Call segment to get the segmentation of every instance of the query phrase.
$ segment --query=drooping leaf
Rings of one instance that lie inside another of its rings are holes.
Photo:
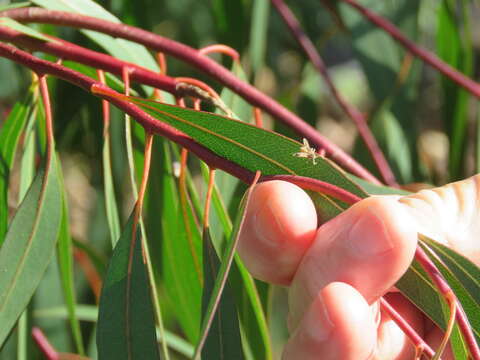
[[[193,260],[195,255],[199,261],[199,249],[201,249],[201,240],[197,228],[190,222],[190,243],[186,230],[185,219],[181,211],[176,183],[176,179],[173,174],[171,153],[168,143],[164,141],[161,158],[156,160],[161,162],[162,169],[159,182],[162,187],[159,216],[161,228],[162,262],[162,274],[166,290],[166,295],[179,322],[189,341],[195,343],[198,339],[201,315],[201,281],[197,266],[201,262]],[[191,220],[191,212],[187,209],[187,221]]]
[[[300,151],[301,144],[291,139],[273,132],[259,128],[249,124],[215,114],[193,110],[139,98],[118,96],[128,100],[139,106],[145,111],[160,121],[165,122],[190,136],[195,140],[217,154],[230,160],[253,172],[259,170],[265,175],[285,174],[306,176],[318,179],[334,184],[362,197],[367,195],[361,188],[351,181],[347,174],[329,160],[322,157],[315,159],[317,163],[313,164],[312,159],[295,157],[294,154]]]
[[[17,148],[18,141],[25,125],[28,117],[32,110],[33,100],[33,87],[24,99],[16,103],[2,127],[0,131],[0,246],[3,242],[8,222],[8,210],[7,195],[10,171],[12,167],[15,153]]]
[[[100,360],[105,359],[159,359],[155,328],[155,320],[146,267],[143,261],[141,235],[138,225],[134,236],[133,232],[133,216],[131,216],[125,227],[121,237],[117,243],[111,258],[104,281],[100,299],[97,332],[98,355]],[[133,247],[131,241],[136,241]]]
[[[204,284],[202,301],[203,315],[202,321],[205,321],[209,316],[213,316],[213,321],[207,336],[202,354],[205,359],[243,359],[243,353],[240,332],[239,320],[236,309],[235,298],[229,283],[227,283],[222,294],[217,310],[214,315],[209,313],[209,303],[215,294],[214,293],[215,284],[225,275],[219,272],[221,266],[220,261],[214,249],[208,227],[203,231],[204,263]]]
[[[62,218],[60,228],[57,253],[59,268],[65,301],[66,306],[68,311],[68,315],[71,329],[77,352],[81,355],[85,354],[82,334],[78,317],[77,316],[77,304],[74,277],[74,265],[72,239],[71,239],[68,216],[68,208],[66,202],[66,196],[64,187],[62,181],[62,188],[64,193]]]
[[[39,283],[45,270],[53,255],[60,226],[62,210],[62,197],[57,166],[56,155],[51,158],[50,163],[46,164],[45,170],[39,171],[23,202],[18,209],[9,228],[3,245],[0,251],[0,268],[2,272],[0,279],[0,345],[4,342],[6,337],[14,325],[18,317],[25,308]]]

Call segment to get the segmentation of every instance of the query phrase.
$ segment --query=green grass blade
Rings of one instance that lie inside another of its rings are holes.
[[[153,305],[151,298],[147,271],[143,261],[141,236],[139,227],[137,227],[135,235],[135,247],[130,247],[133,240],[133,217],[131,217],[125,227],[121,237],[117,243],[110,261],[104,281],[100,301],[97,333],[98,359],[126,359],[130,360],[137,359],[159,359],[159,354],[156,339]],[[131,263],[131,270],[128,269]]]
[[[2,344],[21,313],[25,308],[39,283],[45,270],[53,255],[60,225],[62,209],[59,176],[57,166],[56,156],[52,156],[51,162],[46,165],[45,169],[38,173],[24,200],[18,209],[8,230],[5,241],[0,251],[0,268],[2,272],[0,279],[0,344]]]
[[[3,243],[8,223],[8,210],[7,195],[9,183],[9,177],[17,147],[18,141],[26,123],[28,117],[32,110],[33,100],[33,88],[31,88],[27,95],[23,100],[16,103],[3,125],[0,131],[0,245]]]
[[[71,240],[69,222],[68,209],[66,201],[66,192],[62,182],[62,191],[64,195],[63,200],[63,209],[58,242],[57,255],[61,280],[65,302],[68,312],[68,317],[73,337],[77,352],[81,355],[85,355],[85,351],[83,341],[79,320],[76,313],[76,296],[74,278],[74,265],[72,239]]]

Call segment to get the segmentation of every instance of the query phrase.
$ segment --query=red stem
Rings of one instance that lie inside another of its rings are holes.
[[[244,98],[253,105],[261,108],[275,118],[281,121],[293,129],[301,136],[306,138],[319,149],[325,149],[326,155],[336,162],[346,170],[375,184],[379,184],[378,180],[350,156],[329,140],[321,135],[311,126],[281,105],[249,84],[242,81],[225,68],[206,56],[200,54],[197,50],[185,45],[141,29],[126,25],[107,21],[74,13],[63,12],[36,8],[19,8],[0,12],[0,16],[10,17],[18,21],[47,23],[89,29],[105,33],[115,37],[127,39],[144,45],[153,50],[163,52],[186,62],[220,82]]]
[[[420,246],[417,246],[415,258],[427,273],[448,303],[453,300],[457,302],[456,320],[471,356],[472,359],[476,360],[480,360],[480,350],[478,346],[470,324],[458,299],[438,269],[425,252]]]
[[[365,144],[386,184],[393,186],[398,186],[394,175],[383,153],[368,126],[365,118],[359,110],[349,103],[346,100],[338,91],[334,84],[320,55],[311,41],[302,29],[298,21],[290,10],[285,4],[283,0],[271,0],[274,6],[283,19],[290,30],[293,36],[306,54],[310,61],[323,78],[335,100],[347,115],[353,121],[357,128],[359,133]]]
[[[50,37],[55,41],[47,42],[32,38],[18,32],[5,27],[0,26],[0,40],[10,42],[32,50],[40,51],[55,55],[65,60],[70,60],[74,61],[121,76],[123,68],[128,67],[130,71],[131,80],[155,87],[166,91],[175,94],[176,90],[175,80],[171,77],[153,72],[140,66],[123,61],[108,55],[87,49],[61,39]]]
[[[40,350],[43,354],[47,360],[59,360],[59,355],[53,347],[45,336],[40,328],[36,327],[35,326],[32,330],[32,337]]]
[[[405,37],[397,27],[387,20],[359,4],[354,0],[340,0],[357,10],[358,12],[375,25],[381,28],[404,47],[411,53],[439,71],[460,86],[464,88],[477,98],[480,98],[480,84],[467,77],[440,59],[434,54],[423,48],[418,46],[412,41]]]
[[[379,301],[381,306],[382,310],[386,312],[394,322],[398,325],[411,341],[417,349],[421,349],[423,354],[424,353],[431,358],[433,357],[435,353],[428,344],[426,344],[422,337],[416,333],[414,329],[410,325],[388,302],[385,298],[381,297]]]
[[[103,95],[96,95],[105,99],[133,117],[149,132],[155,133],[165,137],[186,148],[208,164],[225,171],[247,183],[251,183],[253,177],[253,173],[236,164],[225,159],[215,154],[205,147],[197,143],[192,139],[183,133],[155,119],[141,110],[136,106],[132,104],[118,99],[113,96]],[[7,58],[31,69],[39,74],[50,74],[76,85],[90,93],[92,86],[97,86],[107,90],[114,94],[119,94],[107,87],[100,82],[75,71],[54,63],[37,58],[26,52],[9,45],[0,42],[0,56]]]

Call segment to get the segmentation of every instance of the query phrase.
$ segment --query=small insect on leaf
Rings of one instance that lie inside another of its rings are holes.
[[[324,157],[323,156],[323,154],[318,154],[316,153],[316,149],[310,146],[307,139],[303,138],[303,144],[300,148],[299,152],[293,154],[293,156],[304,158],[312,159],[313,164],[316,165],[316,158]]]

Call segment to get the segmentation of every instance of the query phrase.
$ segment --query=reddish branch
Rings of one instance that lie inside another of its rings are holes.
[[[306,138],[319,149],[324,149],[327,155],[346,170],[372,182],[378,184],[378,180],[357,162],[337,146],[321,135],[311,126],[281,105],[252,86],[240,80],[227,69],[206,56],[200,54],[199,51],[188,46],[141,29],[123,24],[115,23],[79,14],[34,8],[20,8],[0,12],[0,16],[6,16],[22,22],[37,22],[68,26],[98,31],[116,37],[127,39],[143,45],[153,50],[163,52],[186,62],[228,87],[252,104],[261,108],[275,118],[283,122],[302,136]]]
[[[456,320],[465,342],[470,353],[471,358],[475,360],[480,360],[480,350],[478,346],[470,324],[458,299],[438,269],[425,252],[420,246],[417,246],[415,258],[427,273],[441,294],[450,305],[450,301],[455,301],[457,304],[457,310],[455,314]]]
[[[357,10],[358,12],[375,25],[381,28],[404,47],[411,53],[436,69],[455,83],[469,91],[473,95],[478,98],[480,98],[480,84],[472,80],[441,60],[436,55],[421,47],[420,47],[412,41],[405,37],[397,27],[387,20],[359,4],[354,0],[340,0]]]
[[[382,177],[386,183],[391,186],[398,186],[395,177],[376,140],[368,126],[365,118],[359,110],[349,103],[343,97],[338,91],[333,82],[322,59],[314,45],[302,29],[298,21],[290,10],[285,4],[283,0],[271,0],[273,4],[289,28],[293,36],[306,54],[313,65],[322,76],[331,93],[339,105],[356,126],[360,135],[372,157]]]
[[[124,68],[128,68],[131,80],[167,91],[175,95],[176,87],[175,79],[154,72],[137,65],[126,62],[105,54],[90,50],[60,39],[52,37],[53,42],[47,42],[33,38],[11,29],[0,26],[0,39],[27,48],[31,50],[40,51],[54,55],[64,60],[71,60],[99,69],[121,76]]]

